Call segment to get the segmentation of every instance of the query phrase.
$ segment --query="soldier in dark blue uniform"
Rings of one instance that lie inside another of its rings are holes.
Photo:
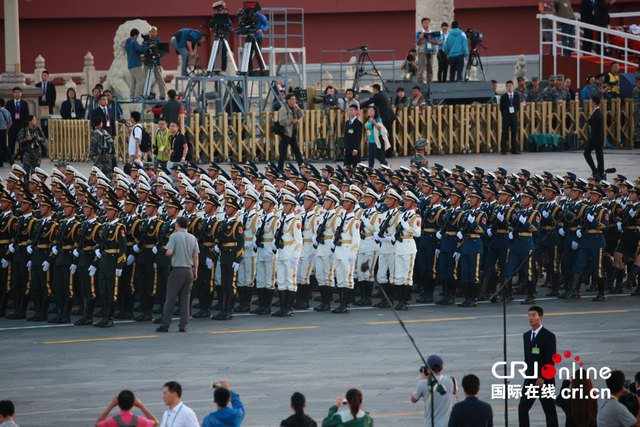
[[[462,236],[462,243],[458,250],[459,254],[462,285],[465,295],[465,299],[463,303],[459,304],[460,307],[473,307],[477,305],[477,299],[479,295],[480,275],[480,269],[483,252],[483,238],[487,224],[487,214],[479,208],[483,198],[480,188],[475,187],[471,189],[468,199],[469,201],[469,209],[465,211],[459,224],[462,228],[458,237]]]
[[[434,302],[433,294],[436,283],[437,263],[436,251],[438,247],[439,240],[435,235],[441,229],[444,222],[446,212],[441,203],[445,196],[444,192],[441,188],[436,186],[431,193],[429,204],[423,207],[422,212],[422,232],[419,241],[416,263],[419,271],[419,286],[423,289],[423,294],[416,301],[420,303],[430,303]]]
[[[436,232],[436,238],[441,241],[439,248],[435,250],[438,260],[437,278],[441,281],[443,289],[443,297],[435,303],[442,305],[450,305],[455,303],[455,299],[458,261],[454,256],[457,252],[460,241],[458,235],[462,227],[462,219],[464,211],[459,207],[464,198],[463,193],[458,188],[453,187],[449,196],[450,209],[447,209],[446,216],[441,229]]]
[[[170,235],[175,231],[175,224],[182,209],[182,204],[174,195],[169,193],[165,199],[165,203],[167,218],[158,232],[156,245],[152,249],[152,253],[156,254],[155,267],[157,280],[156,287],[156,301],[161,306],[153,312],[162,314],[163,301],[165,301],[167,286],[167,281],[170,269],[171,263],[170,257],[166,256],[166,246],[169,240]],[[162,324],[162,315],[153,320],[157,324]]]
[[[495,206],[487,227],[487,236],[489,237],[488,250],[485,260],[484,274],[483,293],[483,298],[489,298],[494,292],[498,283],[502,283],[505,277],[505,268],[511,243],[509,237],[510,225],[514,218],[517,211],[517,204],[512,203],[512,199],[515,195],[510,186],[504,186],[499,194],[499,205]],[[509,300],[513,298],[510,288],[504,296]]]
[[[563,238],[562,245],[562,272],[565,286],[567,290],[571,284],[573,267],[575,263],[576,251],[572,249],[572,243],[575,239],[575,233],[582,219],[585,210],[587,206],[582,200],[582,196],[586,189],[580,181],[574,181],[569,197],[571,198],[562,205],[563,213],[558,230],[559,235]]]
[[[551,277],[551,289],[547,296],[558,296],[560,287],[560,255],[559,251],[560,237],[559,239],[557,228],[562,216],[562,208],[557,204],[556,199],[560,190],[555,183],[549,182],[543,191],[546,201],[541,204],[539,211],[541,215],[540,254],[540,263],[545,266],[547,275]]]
[[[8,247],[13,241],[15,234],[18,218],[12,212],[15,201],[8,191],[2,190],[0,193],[0,254],[1,261],[0,276],[0,317],[4,317],[6,308],[9,298],[9,293],[11,289],[11,281],[12,261],[13,257]]]

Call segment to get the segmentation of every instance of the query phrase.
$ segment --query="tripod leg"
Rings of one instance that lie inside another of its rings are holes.
[[[143,97],[147,99],[150,93],[153,81],[153,75],[155,67],[155,65],[153,66],[147,67],[147,69],[145,77],[145,81],[143,89]]]
[[[252,51],[252,46],[251,41],[246,41],[243,48],[243,52],[240,70],[241,73],[248,73],[249,69],[249,65],[251,57]]]
[[[253,47],[258,60],[259,66],[261,70],[266,70],[266,64],[262,55],[261,50],[257,43],[258,42],[254,39],[253,38],[252,43]]]
[[[214,41],[209,59],[208,65],[206,71],[208,73],[212,73],[215,65],[215,62],[217,58],[219,51],[220,45],[220,41],[217,37]]]
[[[236,74],[238,71],[237,65],[235,61],[234,57],[227,40],[226,39],[222,42],[224,42],[224,48],[226,49],[227,55],[228,60],[231,64]]]

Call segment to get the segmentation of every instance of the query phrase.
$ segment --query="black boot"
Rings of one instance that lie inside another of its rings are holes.
[[[528,305],[535,304],[536,300],[536,288],[537,284],[535,280],[532,280],[527,282],[527,296],[521,303],[521,305]]]
[[[607,280],[606,288],[609,292],[613,294],[622,293],[622,289],[618,289],[617,283],[620,279],[620,277],[624,272],[624,268],[622,269],[615,267],[613,267],[610,275]]]
[[[271,316],[276,317],[284,317],[288,315],[287,312],[287,301],[288,291],[278,291],[278,302],[279,310],[274,313],[271,314]]]
[[[222,305],[220,313],[214,317],[216,321],[217,320],[229,320],[233,318],[233,306],[235,298],[235,294],[231,288],[228,292],[223,291],[222,298]]]
[[[309,289],[309,285],[302,284],[297,286],[297,292],[295,293],[296,299],[293,308],[297,310],[304,310],[309,308],[308,293]]]
[[[286,303],[287,311],[289,316],[293,316],[293,308],[296,300],[297,292],[293,291],[288,291],[287,294],[287,298]]]
[[[218,310],[218,311],[222,310],[223,300],[223,295],[224,293],[222,289],[222,286],[215,286],[215,289],[217,297],[217,303],[210,309],[215,311]]]
[[[369,306],[372,304],[371,297],[373,286],[373,282],[365,281],[361,283],[362,295],[360,299],[353,304],[356,306]]]
[[[233,310],[238,313],[245,313],[250,311],[250,303],[252,291],[252,288],[248,287],[238,287],[239,299],[239,303],[237,307]]]
[[[495,292],[497,281],[497,276],[486,276],[483,280],[479,300],[488,300]]]
[[[273,298],[274,292],[274,290],[270,289],[265,289],[264,292],[264,305],[260,313],[258,314],[266,315],[270,315],[271,313],[271,303]]]
[[[92,303],[90,298],[83,298],[83,308],[82,317],[74,323],[74,325],[79,326],[91,325],[93,324],[92,315],[93,308],[92,307],[90,311],[88,306]]]
[[[632,264],[632,266],[628,269],[627,276],[627,280],[621,285],[624,287],[631,289],[634,287],[636,278],[637,277],[639,272],[640,272],[640,267],[636,264]]]
[[[322,301],[320,305],[314,308],[314,310],[319,312],[328,311],[331,309],[330,300],[331,302],[331,288],[327,286],[321,286],[320,288],[321,300]]]
[[[575,274],[570,285],[568,290],[559,297],[562,299],[569,299],[576,298],[579,292],[580,280],[580,276],[579,274]]]
[[[547,293],[546,296],[559,296],[560,292],[560,277],[559,273],[551,273],[551,288],[550,292]]]
[[[8,302],[9,297],[9,293],[3,292],[0,296],[0,317],[4,317],[6,312],[6,306]]]
[[[602,278],[598,278],[600,279],[593,279],[596,283],[598,291],[597,295],[591,300],[595,302],[600,302],[608,300],[607,299],[605,291],[604,279]]]
[[[397,297],[398,301],[395,307],[396,310],[406,311],[410,309],[410,305],[409,303],[411,298],[411,294],[412,288],[409,286],[401,286],[396,289]]]
[[[435,302],[435,304],[440,305],[450,305],[455,304],[455,299],[453,295],[455,294],[455,284],[453,280],[446,280],[446,279],[442,281],[443,295],[441,299]]]
[[[26,319],[26,295],[14,294],[14,313],[6,315],[6,319],[15,320]]]
[[[387,308],[391,307],[387,299],[383,293],[381,289],[379,292],[381,299],[381,301],[376,304],[374,304],[374,307],[379,308]],[[392,285],[386,284],[380,284],[379,286],[384,289],[384,290],[391,301],[392,301],[391,286]]]
[[[478,306],[477,305],[475,294],[475,285],[470,282],[464,282],[463,285],[465,289],[465,300],[461,303],[457,306],[466,308]]]
[[[350,310],[348,302],[349,300],[347,293],[348,289],[340,288],[339,293],[340,291],[340,301],[341,301],[340,305],[336,308],[332,310],[332,313],[340,314],[344,313],[348,313]]]
[[[264,297],[266,289],[262,288],[261,288],[256,289],[256,290],[258,297],[258,307],[254,310],[250,312],[253,314],[262,314],[259,312],[261,312],[264,306]]]
[[[418,303],[434,303],[434,287],[435,283],[434,279],[428,278],[424,280],[423,287],[423,294],[415,301]]]

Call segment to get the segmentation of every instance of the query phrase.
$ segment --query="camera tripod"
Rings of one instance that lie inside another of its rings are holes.
[[[360,51],[357,59],[356,66],[356,72],[352,88],[354,91],[358,92],[361,78],[366,75],[365,68],[366,62],[368,61],[373,69],[373,74],[378,76],[382,85],[382,89],[386,92],[386,87],[381,75],[375,64],[372,59],[368,51],[368,48],[365,44],[357,48],[349,49],[347,51]]]
[[[329,159],[333,152],[333,161],[337,160],[338,156],[335,149],[335,142],[333,132],[333,128],[332,121],[330,117],[330,111],[332,110],[323,107],[321,119],[318,128],[315,141],[316,143],[314,148],[318,151],[325,151],[325,158]],[[323,126],[327,122],[327,138],[321,138],[321,134]],[[325,146],[321,147],[321,144]]]
[[[208,65],[206,71],[206,73],[210,75],[214,73],[214,69],[216,61],[218,57],[222,58],[224,53],[226,53],[227,59],[231,64],[236,74],[238,73],[238,69],[234,57],[227,40],[224,34],[216,34],[209,59]]]
[[[145,64],[146,72],[145,77],[145,81],[143,89],[143,93],[142,95],[144,99],[149,99],[154,81],[153,81],[156,70],[160,71],[159,70],[159,66],[155,63],[151,64]],[[157,87],[161,88],[161,84]],[[161,96],[165,96],[162,93]]]
[[[262,55],[261,50],[253,33],[248,34],[243,47],[243,52],[241,64],[239,74],[248,74],[250,65],[252,69],[252,64],[253,54],[257,57],[260,69],[263,72],[266,68],[266,64]]]
[[[468,81],[470,72],[472,66],[479,66],[482,74],[483,81],[486,81],[486,76],[483,67],[482,63],[477,47],[473,47],[470,54],[469,59],[467,63],[463,79],[463,81]]]

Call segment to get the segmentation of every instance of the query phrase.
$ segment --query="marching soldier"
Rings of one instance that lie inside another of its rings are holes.
[[[437,261],[436,252],[438,245],[438,240],[435,235],[442,227],[446,212],[441,203],[445,196],[444,191],[437,185],[431,193],[428,205],[423,207],[421,225],[422,229],[417,252],[417,260],[419,285],[422,289],[421,295],[417,300],[418,303],[431,303],[435,301],[433,295],[436,282],[436,271]]]
[[[200,306],[200,310],[192,316],[195,318],[205,318],[210,317],[210,310],[214,288],[214,267],[216,264],[217,254],[214,249],[216,242],[216,236],[217,228],[220,222],[217,217],[218,199],[217,195],[212,190],[208,190],[204,202],[204,211],[206,216],[203,220],[202,226],[198,237],[199,247],[199,257],[198,276],[195,284]]]
[[[271,244],[274,238],[277,215],[273,210],[277,203],[275,198],[271,193],[265,192],[262,199],[262,208],[253,244],[253,249],[256,254],[256,287],[259,299],[259,307],[252,313],[267,315],[271,314],[271,303],[275,286],[275,266],[276,260],[271,250]]]
[[[318,197],[311,190],[307,190],[302,195],[303,197],[302,202],[304,210],[301,216],[302,249],[300,254],[296,276],[297,290],[296,294],[297,298],[294,309],[309,309],[309,299],[311,295],[311,286],[310,281],[314,266],[315,250],[313,246],[314,227],[316,212],[316,207],[319,201]]]
[[[353,304],[359,306],[370,306],[372,303],[371,299],[375,276],[375,272],[374,268],[377,260],[377,253],[379,246],[375,239],[374,235],[382,220],[382,214],[379,213],[376,207],[378,196],[373,188],[367,187],[364,196],[364,207],[361,211],[360,224],[360,242],[357,259],[357,276],[362,292],[362,298]]]
[[[627,284],[631,285],[637,276],[640,264],[638,249],[640,241],[640,188],[634,187],[629,190],[629,198],[627,203],[622,212],[621,220],[617,222],[616,227],[622,234],[618,245],[614,254],[614,264],[613,269],[608,281],[608,288],[612,287],[614,281],[620,272],[624,271],[624,263],[632,261],[634,262],[629,271]],[[640,289],[636,289],[634,294],[640,294]]]
[[[99,242],[99,232],[101,225],[97,218],[96,214],[99,208],[97,201],[93,196],[88,195],[83,208],[86,220],[82,222],[80,229],[80,235],[78,247],[73,251],[73,255],[77,259],[76,263],[79,269],[78,274],[78,279],[80,283],[80,291],[82,302],[82,317],[73,324],[79,326],[93,324],[93,312],[96,295],[96,277],[89,276],[88,268],[94,264],[95,254],[95,250],[98,246]]]
[[[152,249],[152,253],[156,255],[154,268],[156,271],[157,282],[156,291],[156,300],[160,305],[159,309],[161,314],[166,295],[167,285],[167,281],[171,264],[170,257],[166,256],[166,246],[169,240],[170,235],[175,231],[175,224],[182,210],[182,206],[179,200],[170,193],[165,200],[167,218],[158,232],[156,245]],[[154,323],[158,324],[162,324],[162,316],[154,319]]]
[[[107,221],[100,229],[100,240],[98,248],[95,251],[97,266],[99,289],[99,296],[103,303],[104,319],[98,323],[94,324],[95,327],[105,328],[113,326],[113,311],[115,298],[118,293],[118,281],[122,274],[123,268],[126,263],[126,227],[120,223],[119,218],[120,209],[119,204],[116,199],[109,199],[106,207]],[[95,266],[90,267],[95,276]]]
[[[276,232],[271,247],[273,253],[276,259],[276,278],[280,302],[280,309],[271,315],[277,317],[285,317],[293,315],[293,307],[296,291],[296,276],[299,259],[302,248],[302,226],[301,221],[295,210],[296,203],[294,197],[289,194],[283,194],[282,201],[282,213],[275,225]]]
[[[133,319],[133,312],[136,272],[138,264],[136,261],[136,253],[133,248],[140,243],[143,220],[139,218],[136,212],[139,205],[139,200],[133,192],[129,191],[124,207],[124,214],[121,219],[121,224],[125,227],[127,248],[126,251],[126,262],[122,274],[118,280],[117,309],[113,319]]]
[[[457,233],[463,228],[462,219],[464,212],[461,207],[464,196],[461,190],[456,187],[452,187],[449,196],[449,206],[441,229],[436,232],[436,238],[441,242],[439,248],[435,250],[438,260],[437,278],[441,281],[443,290],[443,297],[435,303],[439,305],[450,305],[455,303],[457,272],[458,259],[453,256],[457,253],[458,239]]]
[[[340,292],[340,306],[332,310],[332,313],[346,313],[350,311],[349,303],[353,301],[354,285],[354,271],[357,265],[356,263],[360,240],[360,222],[354,213],[354,209],[357,204],[358,200],[352,193],[346,192],[342,198],[343,208],[337,226],[331,247],[334,254],[335,283]]]
[[[562,271],[566,288],[568,289],[572,279],[572,273],[577,253],[572,247],[572,243],[576,238],[575,233],[583,217],[584,212],[587,206],[581,199],[585,190],[584,186],[577,180],[572,186],[570,196],[570,200],[563,205],[563,215],[558,228],[558,233],[563,239],[563,254]]]
[[[236,275],[240,266],[244,251],[244,243],[242,223],[240,222],[238,212],[240,208],[238,198],[234,196],[229,196],[225,198],[225,218],[218,227],[216,236],[219,250],[219,265],[221,272],[222,296],[222,308],[220,312],[212,317],[215,320],[228,320],[233,318],[233,312],[236,288]]]
[[[555,183],[551,182],[542,190],[546,201],[541,206],[540,211],[541,217],[540,254],[546,267],[547,275],[551,275],[551,289],[547,296],[558,296],[560,287],[560,273],[559,240],[557,232],[557,228],[562,216],[562,209],[556,202],[559,190]]]
[[[245,249],[244,253],[237,276],[237,280],[239,299],[239,305],[236,307],[235,312],[242,313],[250,311],[250,305],[256,271],[256,257],[253,248],[253,242],[257,229],[259,213],[256,207],[260,197],[258,193],[253,189],[249,189],[245,192],[244,199],[244,211],[241,218],[244,240]]]
[[[483,243],[482,239],[485,233],[487,222],[487,214],[480,209],[480,205],[483,199],[481,191],[474,187],[470,192],[469,197],[469,209],[465,211],[462,217],[461,229],[456,236],[458,237],[462,236],[462,241],[458,250],[460,262],[460,267],[462,286],[465,295],[465,299],[463,303],[459,304],[460,307],[473,307],[477,305],[478,292],[478,288],[480,284],[480,265],[483,254]]]
[[[391,242],[395,247],[395,259],[393,284],[395,288],[395,292],[398,302],[395,308],[397,310],[408,310],[411,297],[411,290],[413,283],[413,274],[416,251],[417,253],[415,238],[419,237],[421,233],[421,218],[416,209],[420,200],[416,194],[410,190],[404,192],[403,203],[405,208],[404,212],[398,212],[396,217],[394,233],[391,238]]]
[[[11,212],[15,201],[11,195],[5,189],[0,192],[0,209],[1,213],[0,218],[0,274],[0,317],[4,317],[9,297],[9,293],[11,289],[12,255],[8,248],[14,239],[18,218]]]
[[[383,215],[380,223],[374,234],[374,239],[380,246],[377,253],[377,281],[384,289],[391,300],[393,300],[394,296],[393,282],[395,278],[394,245],[391,239],[395,234],[399,210],[398,206],[402,198],[401,194],[395,188],[391,187],[387,190],[385,201],[387,209]],[[374,307],[383,308],[389,308],[389,303],[383,294],[381,301],[374,305]]]
[[[315,224],[315,234],[312,239],[313,246],[316,250],[314,261],[316,279],[320,288],[321,298],[321,304],[313,309],[316,311],[329,311],[331,308],[331,289],[334,285],[334,254],[331,250],[331,243],[334,238],[337,225],[336,205],[339,203],[339,199],[331,192],[327,191],[325,195],[322,215],[316,215]]]

